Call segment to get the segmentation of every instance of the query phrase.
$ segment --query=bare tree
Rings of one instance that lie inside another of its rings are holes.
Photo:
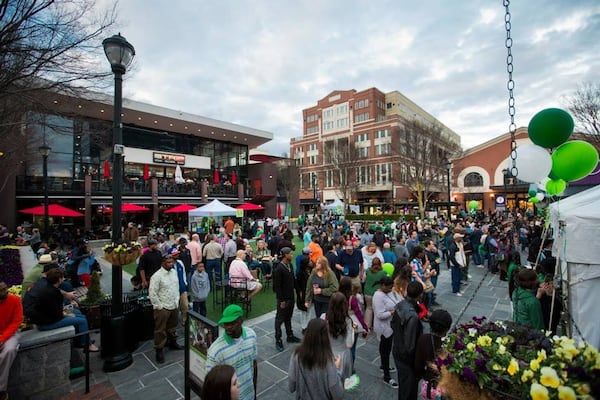
[[[392,149],[393,153],[400,156],[400,180],[417,201],[420,217],[424,218],[427,204],[433,195],[444,191],[446,178],[446,161],[461,152],[459,146],[444,138],[443,128],[436,124],[431,125],[415,120],[405,122],[404,127],[392,143]]]
[[[580,130],[587,138],[590,142],[594,142],[596,145],[600,144],[600,83],[586,82],[580,86],[576,92],[572,96],[567,99],[568,109],[573,115]]]
[[[350,204],[351,200],[355,198],[360,183],[358,179],[358,169],[365,160],[361,160],[361,154],[355,143],[350,138],[346,137],[327,141],[323,143],[323,163],[326,175],[330,170],[332,175],[333,185],[336,189],[338,196],[344,203],[347,208]]]
[[[293,159],[286,158],[276,162],[277,168],[277,192],[278,196],[285,197],[288,204],[292,209],[296,209],[299,207],[298,202],[298,196],[292,195],[300,191],[298,175],[299,177],[299,168],[294,163]],[[285,153],[281,156],[287,157],[287,153]]]
[[[30,113],[48,113],[48,91],[57,92],[77,96],[84,89],[96,89],[109,87],[112,74],[104,59],[101,40],[109,35],[108,31],[116,22],[116,1],[101,10],[94,0],[0,0],[0,131],[4,137],[10,137],[11,141],[3,141],[0,150],[4,155],[0,160],[0,167],[4,173],[4,182],[0,182],[0,193],[6,185],[6,180],[12,178],[23,158],[23,151],[26,147],[27,125]]]

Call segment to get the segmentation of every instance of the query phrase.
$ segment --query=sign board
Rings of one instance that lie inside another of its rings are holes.
[[[496,210],[500,210],[502,211],[506,209],[506,201],[505,197],[501,195],[497,195],[495,198],[495,208]]]
[[[185,156],[183,155],[174,154],[158,152],[153,152],[153,163],[159,164],[178,165],[185,165]]]
[[[185,328],[185,358],[184,362],[185,368],[185,398],[190,399],[192,389],[198,395],[200,395],[206,372],[207,351],[210,346],[218,336],[219,332],[218,324],[195,312],[190,310],[187,315],[187,322]]]

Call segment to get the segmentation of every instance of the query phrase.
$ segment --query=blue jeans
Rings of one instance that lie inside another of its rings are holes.
[[[193,311],[198,312],[200,315],[205,316],[207,315],[206,301],[193,301],[193,306],[192,304],[193,310]]]
[[[460,292],[461,271],[462,270],[458,267],[452,266],[451,271],[452,291],[453,293],[457,293]]]
[[[473,261],[475,265],[483,265],[483,262],[482,257],[478,250],[474,250],[472,254]]]
[[[205,268],[210,280],[211,284],[211,288],[214,288],[214,281],[221,282],[221,260],[219,259],[212,259],[206,261]],[[213,270],[215,275],[213,279]]]
[[[74,317],[65,317],[60,320],[50,324],[37,324],[38,329],[41,331],[46,331],[63,327],[74,326],[76,333],[80,333],[88,331],[88,324],[86,316],[81,313],[78,308],[73,308]],[[89,345],[89,335],[85,335],[77,339],[76,344],[81,346],[85,345]]]

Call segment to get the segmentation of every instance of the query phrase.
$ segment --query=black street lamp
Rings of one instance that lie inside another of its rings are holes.
[[[43,186],[44,208],[44,224],[43,237],[47,240],[49,236],[49,215],[48,208],[49,204],[48,197],[48,158],[51,148],[45,143],[39,147],[39,151],[42,156],[43,160]]]
[[[504,195],[503,193],[504,197],[505,211],[509,211],[508,207],[507,188],[507,182],[510,176],[510,170],[506,168],[502,170],[503,177]]]
[[[315,214],[316,214],[317,206],[317,175],[316,173],[312,173],[312,179],[313,193],[313,197],[315,210]]]
[[[121,115],[122,111],[122,76],[131,62],[135,54],[134,48],[122,35],[118,34],[103,40],[104,51],[114,74],[114,111],[113,134],[113,158],[114,172],[112,214],[112,241],[117,244],[121,239],[121,218],[122,196],[123,166],[123,156],[124,152]],[[112,300],[110,326],[108,329],[103,329],[102,335],[103,349],[106,355],[103,370],[107,372],[119,371],[130,365],[133,361],[131,354],[126,347],[125,338],[126,334],[124,322],[122,298],[122,266],[112,264]]]
[[[452,166],[452,162],[448,159],[445,165],[447,172],[447,202],[448,200],[447,207],[447,215],[448,221],[451,221],[451,188],[450,173]]]

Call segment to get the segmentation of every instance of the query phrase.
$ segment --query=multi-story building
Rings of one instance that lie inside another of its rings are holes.
[[[403,208],[417,205],[417,196],[422,196],[430,206],[437,200],[446,200],[447,177],[446,160],[460,155],[461,149],[459,136],[398,91],[383,93],[375,87],[361,91],[351,90],[333,92],[318,101],[316,105],[303,110],[303,136],[292,139],[290,145],[290,157],[299,169],[299,208],[292,213],[309,211],[317,205],[338,199],[361,207],[361,212],[371,213],[377,209]]]
[[[124,161],[122,201],[148,206],[151,211],[134,217],[142,222],[157,221],[162,215],[162,210],[176,204],[185,203],[200,205],[215,197],[233,206],[252,199],[259,203],[270,201],[266,206],[268,213],[274,215],[276,211],[276,187],[267,176],[273,173],[263,171],[260,164],[249,165],[249,151],[271,140],[273,133],[149,104],[124,99],[122,116],[123,126]],[[58,203],[79,211],[86,216],[75,224],[88,229],[107,223],[111,217],[105,211],[112,202],[112,132],[113,98],[99,93],[83,92],[75,96],[71,94],[48,92],[40,94],[40,103],[44,105],[44,111],[25,111],[21,119],[22,123],[6,136],[12,139],[3,141],[0,150],[4,155],[0,160],[0,194],[3,205],[0,209],[0,220],[11,228],[17,223],[32,221],[32,216],[21,214],[17,210],[40,205],[43,201],[42,157],[39,148],[44,144],[50,148],[48,159],[48,195],[50,203]],[[66,223],[61,217],[50,221],[56,224]],[[174,180],[178,168],[181,173],[180,179]]]

